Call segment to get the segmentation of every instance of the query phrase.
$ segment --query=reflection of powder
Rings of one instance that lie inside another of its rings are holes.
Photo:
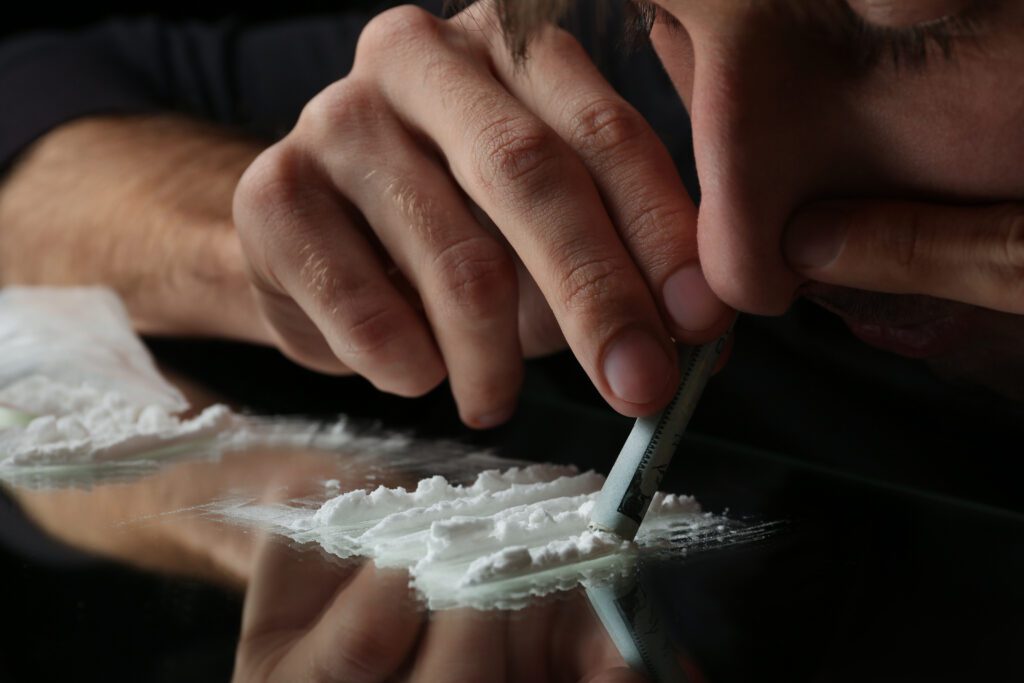
[[[572,468],[536,464],[530,467],[483,471],[470,486],[452,484],[439,475],[420,481],[415,490],[380,487],[372,491],[356,490],[333,497],[316,510],[279,510],[278,529],[299,541],[315,541],[337,556],[369,556],[380,566],[410,568],[414,584],[434,607],[462,604],[480,604],[485,593],[497,594],[512,584],[525,593],[542,593],[574,584],[599,565],[605,569],[631,554],[636,545],[607,533],[588,529],[590,513],[604,478],[593,472],[579,474]],[[692,497],[656,494],[636,544],[645,545],[671,528],[705,526],[712,520]],[[224,510],[225,516],[273,521],[272,512],[235,508]]]
[[[181,420],[159,405],[139,406],[131,403],[118,393],[100,391],[88,385],[68,386],[41,376],[31,376],[5,388],[0,393],[0,402],[39,416],[22,426],[11,426],[0,431],[0,465],[76,463],[107,460],[202,439],[222,431],[233,423],[234,415],[224,406],[212,406],[192,420]]]

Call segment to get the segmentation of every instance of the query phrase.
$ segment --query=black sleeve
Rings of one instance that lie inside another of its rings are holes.
[[[370,10],[293,18],[272,23],[253,24],[236,17],[219,23],[175,22],[159,18],[113,19],[74,31],[54,31],[14,36],[0,42],[0,175],[21,151],[56,126],[80,117],[98,114],[176,112],[238,128],[271,141],[289,132],[303,106],[318,92],[350,70],[358,35],[371,17],[400,0],[382,0]],[[568,23],[611,83],[649,119],[678,160],[694,191],[696,183],[689,158],[689,126],[673,89],[650,50],[624,55],[618,41],[622,19],[616,12],[600,16],[585,2]],[[444,0],[420,0],[416,3],[435,14],[441,14]]]
[[[358,35],[370,17],[389,3],[384,3],[374,11],[312,16],[256,25],[235,18],[218,23],[174,22],[159,18],[113,19],[74,31],[55,31],[10,37],[0,44],[0,173],[27,146],[56,126],[79,117],[97,114],[173,111],[236,127],[273,140],[289,130],[306,102],[329,83],[345,75],[350,68]],[[427,2],[429,10],[441,3]]]

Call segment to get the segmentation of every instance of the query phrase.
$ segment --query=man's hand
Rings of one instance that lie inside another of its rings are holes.
[[[264,542],[246,597],[233,680],[249,683],[305,681],[388,681],[429,682],[496,681],[543,683],[586,681],[590,683],[643,683],[645,678],[627,668],[610,639],[580,593],[513,612],[480,612],[464,609],[427,614],[411,593],[406,570],[376,568],[371,562],[342,564],[325,560],[319,549],[298,549],[275,538]]]
[[[1024,316],[1024,205],[1013,203],[979,206],[948,206],[892,201],[869,202],[835,202],[810,206],[794,218],[787,234],[786,253],[792,267],[816,281],[866,290],[903,294],[922,294]]]
[[[553,26],[536,37],[527,62],[518,66],[508,53],[487,2],[445,22],[411,6],[380,14],[362,33],[352,74],[324,90],[308,104],[294,130],[250,165],[237,188],[233,211],[261,306],[278,345],[294,360],[322,371],[361,374],[383,390],[407,396],[424,393],[448,376],[464,422],[475,427],[494,426],[510,416],[521,381],[521,357],[547,353],[567,342],[604,398],[621,413],[640,416],[662,407],[676,386],[677,368],[671,336],[686,342],[707,341],[728,326],[729,311],[712,294],[700,272],[695,241],[695,210],[666,151],[646,122],[607,85],[575,40]]]

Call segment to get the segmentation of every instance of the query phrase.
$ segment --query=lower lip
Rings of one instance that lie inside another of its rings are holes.
[[[911,358],[929,358],[945,354],[953,347],[962,336],[964,331],[963,326],[956,317],[946,317],[909,327],[900,327],[863,323],[844,318],[845,323],[852,333],[863,341],[877,348]]]

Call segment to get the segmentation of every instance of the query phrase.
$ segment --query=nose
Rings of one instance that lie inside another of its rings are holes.
[[[698,247],[703,271],[712,289],[723,301],[740,311],[765,315],[782,314],[789,306],[801,279],[788,267],[781,250],[783,230],[790,214],[816,183],[812,173],[823,150],[816,149],[818,120],[809,119],[801,70],[793,47],[785,42],[786,31],[773,32],[769,18],[752,16],[749,11],[696,13],[680,17],[684,28],[672,30],[657,25],[651,39],[689,110],[701,196],[698,218]],[[758,3],[721,3],[750,6]]]

